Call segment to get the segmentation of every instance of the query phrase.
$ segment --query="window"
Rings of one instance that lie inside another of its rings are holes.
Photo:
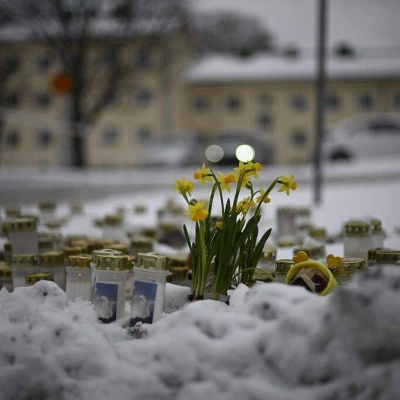
[[[117,143],[119,135],[118,129],[115,127],[107,127],[103,132],[102,137],[102,141],[105,146],[113,146]]]
[[[240,109],[241,105],[241,101],[239,97],[237,96],[229,96],[226,101],[226,106],[228,110],[233,111],[237,111]]]
[[[10,108],[15,108],[18,106],[19,102],[19,97],[18,93],[14,92],[9,92],[11,93],[7,93],[4,97],[4,106]]]
[[[306,133],[303,129],[299,128],[297,128],[292,132],[291,137],[290,136],[291,141],[295,147],[300,148],[305,146],[307,142],[307,137]]]
[[[392,101],[392,105],[395,110],[400,110],[400,91],[393,93]]]
[[[357,98],[357,102],[358,106],[360,109],[365,111],[370,110],[373,108],[373,99],[372,95],[368,92],[363,92],[359,94]]]
[[[140,69],[145,69],[149,67],[150,65],[150,54],[148,50],[143,48],[138,50],[135,55],[135,59],[134,62],[136,67]]]
[[[136,98],[137,103],[142,106],[146,106],[150,103],[152,98],[152,94],[150,90],[147,88],[142,88],[137,91],[135,96]]]
[[[136,135],[139,141],[143,143],[146,143],[150,141],[152,136],[152,132],[150,128],[147,126],[142,126],[138,128]]]
[[[20,142],[20,135],[18,131],[16,130],[12,130],[8,132],[7,132],[5,136],[5,143],[7,147],[11,149],[15,149],[19,146]]]
[[[335,94],[331,93],[326,96],[325,103],[326,108],[331,111],[334,111],[338,109],[340,105],[340,101],[338,96]]]
[[[48,71],[49,68],[51,64],[51,57],[49,53],[44,53],[37,58],[36,62],[37,68],[39,71],[44,72]]]
[[[203,97],[198,97],[194,99],[193,106],[196,111],[200,112],[205,111],[209,108],[209,104],[207,100]]]
[[[39,147],[44,148],[48,148],[50,145],[52,141],[52,135],[50,131],[46,129],[44,129],[38,132],[37,140]]]
[[[271,130],[272,128],[272,123],[273,123],[271,115],[269,113],[265,112],[260,115],[258,119],[258,124],[261,129],[266,130]]]
[[[259,104],[264,105],[272,105],[273,103],[273,99],[272,95],[265,93],[264,93],[260,95],[258,101],[259,99]]]
[[[304,95],[300,94],[296,94],[292,96],[290,103],[292,109],[296,111],[304,111],[307,107],[307,101]]]
[[[37,105],[41,108],[47,108],[50,104],[50,96],[46,93],[39,93],[38,95],[37,93],[35,100]]]
[[[3,62],[4,70],[5,74],[11,74],[15,73],[18,69],[20,64],[19,60],[16,56],[12,55],[8,55],[4,58]]]

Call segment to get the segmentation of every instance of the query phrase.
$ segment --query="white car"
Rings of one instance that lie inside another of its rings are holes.
[[[332,161],[345,160],[350,160],[356,158],[364,158],[388,156],[392,156],[400,154],[400,114],[380,114],[355,118],[347,121],[330,130],[326,135],[322,148],[323,159]]]

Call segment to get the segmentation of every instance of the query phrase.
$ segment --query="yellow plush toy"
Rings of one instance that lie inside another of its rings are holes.
[[[285,283],[289,285],[305,287],[308,290],[321,296],[324,296],[330,293],[337,285],[337,283],[329,268],[319,261],[309,260],[307,254],[304,252],[300,252],[292,259],[295,263],[289,270],[286,277]]]

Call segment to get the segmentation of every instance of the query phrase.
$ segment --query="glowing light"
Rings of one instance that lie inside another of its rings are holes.
[[[224,152],[222,148],[220,146],[216,145],[210,145],[206,150],[205,154],[207,159],[211,162],[215,162],[214,163],[221,161],[224,156]]]
[[[255,157],[255,152],[254,148],[249,145],[245,144],[244,144],[237,147],[235,154],[238,160],[242,162],[248,162],[252,161]]]

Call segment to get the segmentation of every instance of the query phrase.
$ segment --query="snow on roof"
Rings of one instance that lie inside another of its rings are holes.
[[[246,82],[268,80],[309,80],[316,78],[316,68],[317,64],[314,58],[293,58],[269,55],[260,55],[245,59],[241,59],[229,56],[214,55],[206,57],[193,63],[189,68],[185,76],[187,83],[213,83]],[[327,71],[329,79],[360,79],[383,78],[400,78],[400,58],[394,59],[368,59],[356,56],[351,58],[332,58],[328,60]]]

